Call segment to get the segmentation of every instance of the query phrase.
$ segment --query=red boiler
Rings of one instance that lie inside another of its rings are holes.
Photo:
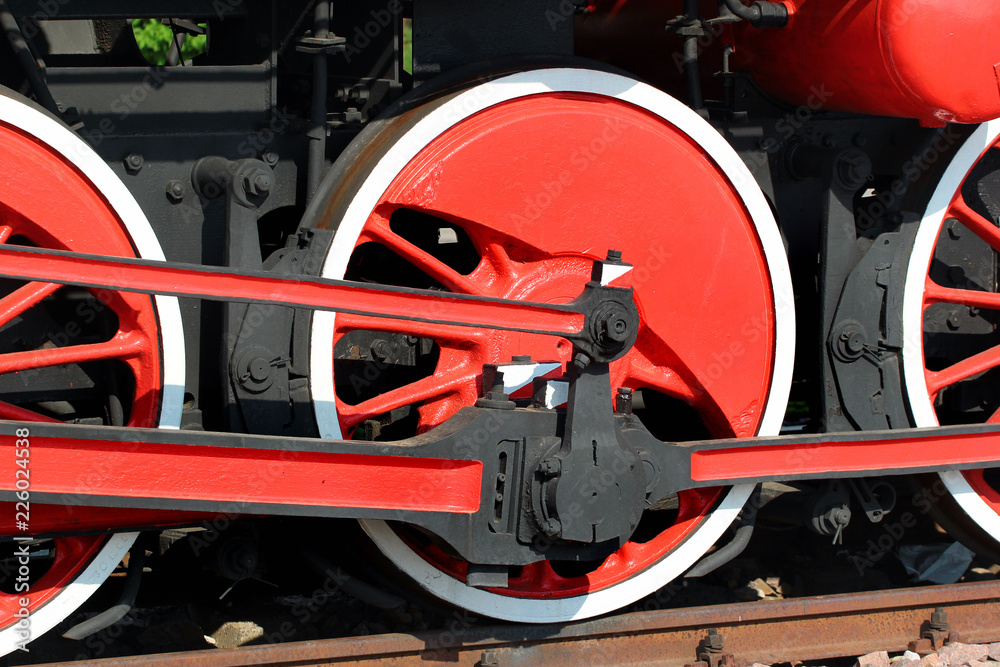
[[[952,0],[785,0],[791,15],[786,28],[758,30],[741,23],[736,31],[736,67],[751,73],[766,91],[791,104],[803,104],[823,98],[826,109],[919,119],[925,125],[938,126],[948,122],[976,123],[1000,117],[1000,2],[965,3]]]

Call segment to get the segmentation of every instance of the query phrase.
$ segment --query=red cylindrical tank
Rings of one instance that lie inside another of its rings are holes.
[[[918,119],[926,125],[941,125],[947,122],[976,123],[1000,117],[1000,2],[965,0],[784,0],[792,14],[787,27],[760,30],[741,23],[736,31],[735,67],[753,74],[762,87],[774,96],[794,104],[822,105],[829,109]]]

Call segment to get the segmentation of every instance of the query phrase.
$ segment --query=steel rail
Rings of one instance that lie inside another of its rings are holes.
[[[68,663],[52,663],[48,667],[140,667],[244,667],[254,665],[284,665],[302,667],[345,663],[424,667],[440,664],[455,667],[480,665],[503,667],[544,664],[653,665],[676,667],[694,663],[708,629],[715,628],[725,639],[723,654],[732,654],[736,664],[787,662],[857,656],[876,650],[903,651],[927,629],[932,611],[938,606],[946,610],[951,631],[967,644],[1000,640],[1000,581],[973,583],[632,613],[573,624],[469,628],[455,627],[444,631],[334,639],[256,646],[230,650],[215,649]]]

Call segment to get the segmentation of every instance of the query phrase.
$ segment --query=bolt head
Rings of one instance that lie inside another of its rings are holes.
[[[260,357],[256,357],[249,362],[248,371],[252,380],[256,382],[262,382],[267,379],[270,373],[270,365],[267,360]]]
[[[865,337],[860,333],[853,333],[846,341],[846,349],[853,354],[857,354],[863,351],[865,343]]]
[[[712,628],[708,630],[705,640],[705,649],[712,651],[721,651],[724,647],[724,637],[718,633],[717,629]]]
[[[858,187],[870,178],[872,174],[872,167],[870,159],[866,154],[857,149],[852,149],[843,154],[837,164],[838,176],[842,183],[849,187]]]
[[[551,537],[557,537],[561,532],[561,523],[556,519],[551,518],[546,520],[542,526],[542,529],[545,534]]]
[[[949,218],[946,222],[946,226],[949,236],[954,240],[959,240],[961,237],[961,230],[960,223],[957,219],[953,218]]]
[[[610,342],[617,343],[621,343],[628,339],[628,324],[624,318],[613,316],[601,320],[601,329],[602,337]]]
[[[129,153],[124,159],[125,168],[131,171],[139,171],[142,167],[144,163],[144,159],[142,155],[135,153]]]
[[[258,192],[264,193],[265,192],[269,192],[271,188],[271,178],[264,174],[259,174],[254,180],[254,185]]]
[[[832,513],[831,517],[836,524],[846,526],[850,523],[852,515],[849,509],[845,507],[846,508],[841,508]]]
[[[389,357],[391,353],[391,346],[385,339],[377,339],[372,342],[370,349],[373,358],[379,361],[383,361]]]
[[[271,176],[258,168],[254,168],[247,171],[242,174],[242,182],[244,191],[250,196],[266,195],[270,190],[272,185]]]
[[[556,458],[548,458],[540,462],[538,470],[544,475],[552,477],[557,476],[561,473],[561,461]]]
[[[183,199],[185,193],[184,184],[180,181],[175,180],[169,182],[166,189],[167,195],[174,201],[179,201]]]

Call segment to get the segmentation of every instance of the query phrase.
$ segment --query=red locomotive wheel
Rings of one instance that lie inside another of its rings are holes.
[[[4,281],[0,285],[0,419],[22,422],[29,432],[32,421],[77,421],[135,426],[179,427],[184,381],[184,353],[177,299],[67,288],[52,283]],[[163,259],[163,254],[144,215],[121,181],[88,145],[57,121],[16,96],[0,93],[0,242],[111,255]],[[118,565],[137,535],[136,533],[34,541],[30,544],[27,574],[10,546],[0,572],[0,654],[9,652],[27,639],[41,635],[74,611]],[[33,526],[30,510],[17,517],[15,504],[1,503],[0,528],[7,537],[41,528],[46,507],[34,505],[39,525]],[[101,510],[77,508],[61,512],[72,521],[87,523],[82,514]],[[29,622],[18,624],[23,597],[28,599]],[[30,455],[25,465],[30,476]],[[15,475],[13,460],[8,474]]]
[[[579,69],[539,69],[455,89],[427,103],[403,102],[357,138],[336,164],[304,219],[308,225],[336,230],[322,276],[426,287],[493,297],[559,303],[578,296],[589,276],[591,262],[618,248],[633,266],[636,297],[642,320],[637,343],[627,356],[611,365],[612,385],[638,389],[646,408],[636,411],[655,435],[684,438],[777,434],[786,406],[794,341],[791,287],[783,246],[767,203],[744,164],[714,129],[682,104],[648,86],[618,75]],[[537,363],[509,388],[530,385],[532,375],[561,376],[572,353],[567,340],[319,312],[313,322],[311,381],[318,424],[324,437],[369,437],[383,425],[408,424],[412,433],[427,430],[475,401],[481,389],[481,365],[527,354]],[[378,548],[407,576],[441,600],[488,616],[528,622],[561,621],[604,613],[639,599],[682,574],[715,542],[739,511],[751,487],[681,493],[670,508],[647,513],[632,540],[601,563],[542,562],[510,570],[506,589],[481,589],[465,584],[466,567],[423,534],[378,522],[362,523]],[[360,371],[369,351],[356,345],[358,331],[381,332],[385,338],[371,345],[374,374]],[[407,354],[426,361],[407,364],[397,350],[408,343]]]
[[[1000,344],[995,335],[1000,317],[1000,296],[998,286],[997,255],[1000,251],[1000,229],[997,225],[1000,163],[1000,120],[980,125],[954,154],[935,190],[918,227],[906,275],[904,295],[904,367],[906,390],[916,426],[925,427],[958,422],[1000,422],[1000,404],[995,400],[1000,361]],[[940,478],[950,496],[936,516],[969,545],[1000,554],[1000,478],[994,471],[941,472]],[[954,247],[960,243],[976,252],[974,263],[967,254],[955,255]]]

